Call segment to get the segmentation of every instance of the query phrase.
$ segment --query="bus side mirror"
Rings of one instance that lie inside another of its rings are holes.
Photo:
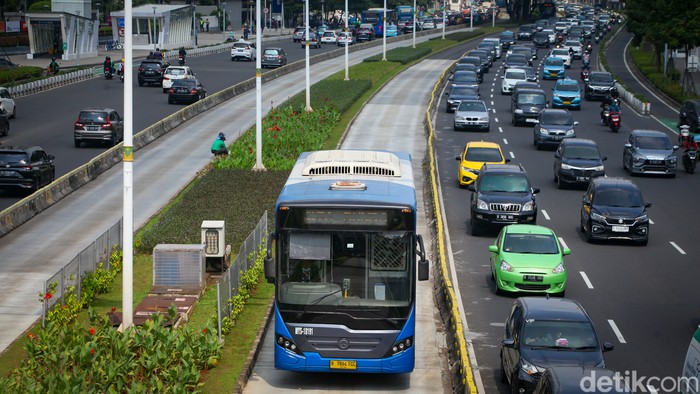
[[[421,235],[417,235],[417,242],[419,247],[419,251],[418,253],[419,257],[418,264],[418,280],[420,281],[429,280],[429,262],[425,256],[425,249],[422,237]]]
[[[269,233],[267,241],[267,253],[264,259],[264,273],[266,280],[270,283],[274,283],[276,275],[275,268],[275,262],[272,256],[272,241],[274,237],[274,233]]]

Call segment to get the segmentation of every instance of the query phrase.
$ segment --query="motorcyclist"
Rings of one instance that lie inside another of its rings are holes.
[[[226,155],[228,154],[228,150],[225,141],[225,135],[222,131],[218,135],[211,148],[211,153],[215,155]]]
[[[686,125],[680,125],[680,131],[679,142],[684,152],[685,152],[691,149],[698,150],[698,143],[694,140],[694,136],[689,131],[690,127]]]
[[[121,76],[123,74],[124,70],[124,65],[125,61],[124,58],[122,58],[120,63],[118,63],[117,68],[117,75]]]
[[[105,71],[109,71],[110,73],[114,73],[114,65],[110,57],[108,56],[107,55],[103,64],[103,67]]]
[[[57,74],[59,71],[59,65],[56,61],[56,59],[57,58],[53,57],[51,58],[51,62],[48,68],[52,74]]]
[[[593,44],[592,43],[589,39],[588,42],[586,44],[586,49],[588,52],[592,51]]]
[[[568,51],[569,53],[570,58],[572,58],[573,60],[575,51],[573,48],[574,47],[570,47]]]
[[[180,47],[179,52],[179,56],[182,60],[183,65],[185,62],[186,57],[187,53],[184,47]]]
[[[610,108],[615,102],[611,94],[607,94],[603,100],[600,106],[601,110],[600,114],[602,123],[605,123],[605,111],[610,111]]]
[[[586,50],[582,56],[582,65],[584,69],[589,67],[590,65],[590,55],[588,51],[587,52]]]

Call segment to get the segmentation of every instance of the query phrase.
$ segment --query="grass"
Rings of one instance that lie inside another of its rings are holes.
[[[219,218],[226,220],[227,242],[237,248],[252,229],[265,209],[271,214],[274,203],[288,175],[288,171],[251,172],[247,170],[217,169],[208,168],[165,207],[136,234],[135,243],[142,253],[134,255],[134,301],[137,305],[148,293],[152,284],[152,259],[150,253],[155,243],[199,243],[199,228],[202,218]],[[204,393],[233,392],[241,372],[274,293],[274,287],[262,281],[225,339],[225,344],[218,367],[213,369],[206,375],[202,389]],[[347,109],[325,143],[324,148],[334,149],[354,116],[361,110],[363,104],[390,79],[419,60],[415,59],[404,63],[383,61],[359,64],[350,68],[350,79],[371,80],[372,87]],[[208,286],[194,310],[187,324],[202,327],[216,312],[216,287]],[[93,302],[93,307],[97,314],[105,314],[121,304],[122,277],[118,276],[107,294],[98,295]],[[5,376],[24,359],[24,336],[14,343],[0,355],[0,376]],[[432,53],[457,45],[461,41],[436,39],[420,44],[421,48],[429,48]],[[344,80],[344,70],[329,78]],[[87,311],[83,311],[78,317],[79,321],[87,321]],[[481,30],[487,35],[495,29],[487,28]],[[31,329],[36,331],[40,326],[40,322]],[[470,33],[468,37],[473,38],[474,34]]]

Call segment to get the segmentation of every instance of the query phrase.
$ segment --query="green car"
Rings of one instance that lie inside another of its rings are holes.
[[[555,233],[550,229],[544,226],[524,224],[514,224],[503,227],[493,245],[489,246],[491,265],[491,277],[496,283],[496,288],[498,295],[506,292],[540,292],[564,296],[567,277],[563,256],[570,254],[570,249],[562,247]]]

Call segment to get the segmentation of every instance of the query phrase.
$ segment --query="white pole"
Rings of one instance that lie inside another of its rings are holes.
[[[123,255],[122,318],[122,330],[133,326],[133,143],[132,139],[133,133],[133,74],[132,29],[132,1],[125,1],[125,12],[124,57],[126,66],[123,71],[125,79],[124,88],[124,130],[123,153],[123,221],[122,225]]]
[[[193,5],[193,21],[194,41],[193,46],[196,50],[197,46],[197,33],[198,29],[196,17],[196,5]]]
[[[260,6],[260,0],[256,0],[256,71],[256,162],[254,170],[259,171],[264,171],[265,169],[262,160],[262,77],[261,58],[262,38],[260,22],[260,15],[261,11]]]
[[[156,31],[156,11],[157,7],[153,6],[153,46],[154,52],[157,50],[156,43],[157,38],[156,37],[157,32]]]
[[[414,0],[413,7],[413,43],[412,48],[414,48],[415,50],[416,44],[416,33],[417,17],[417,13],[416,0]]]
[[[442,39],[445,39],[446,19],[446,0],[443,0],[443,6],[442,25]]]
[[[382,17],[382,22],[383,44],[383,54],[382,61],[387,61],[386,54],[386,31],[387,23],[386,12],[387,14],[386,0],[384,0],[383,6]]]
[[[309,20],[309,0],[305,0],[305,10],[304,14],[305,22],[305,70],[306,92],[306,106],[305,111],[310,112],[313,110],[310,103],[310,56],[309,47],[310,39]]]
[[[223,11],[223,19],[222,24],[223,22],[222,30],[224,33],[224,37],[225,41],[227,39],[226,34],[226,25],[225,21],[226,17],[226,7],[225,9],[226,3],[222,3]]]
[[[472,4],[470,7],[470,31],[473,31],[473,13],[474,9]]]
[[[492,11],[492,27],[495,27],[495,16],[497,8],[494,7]]]
[[[349,38],[350,36],[348,20],[349,19],[348,8],[348,0],[345,0],[345,14],[344,21],[345,27],[344,31],[346,35],[345,44],[345,81],[349,81]]]
[[[281,28],[284,29],[285,29],[285,25],[284,8],[284,1],[282,0],[281,5]]]
[[[77,65],[80,66],[80,57],[81,41],[82,33],[81,35],[80,24],[80,14],[78,14],[78,18],[76,18],[76,26],[77,26],[76,30],[77,54]]]

